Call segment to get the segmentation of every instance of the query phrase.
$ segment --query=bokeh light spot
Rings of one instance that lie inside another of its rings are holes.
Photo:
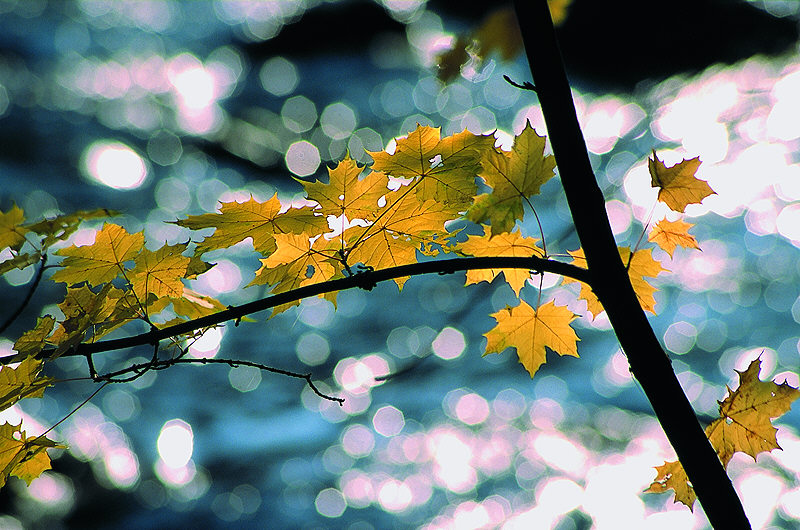
[[[320,152],[312,143],[303,140],[292,143],[289,147],[285,156],[285,161],[288,168],[292,173],[302,177],[308,176],[314,174],[317,170],[321,162]]]
[[[118,142],[103,140],[92,143],[83,154],[82,167],[84,174],[97,182],[116,189],[134,189],[140,187],[147,177],[148,171],[144,161],[141,156],[125,144]]]
[[[178,468],[187,464],[191,458],[193,450],[193,434],[191,426],[181,419],[173,419],[168,421],[163,425],[157,440],[157,447],[159,455],[166,465],[174,468]]]
[[[351,107],[342,102],[339,102],[328,105],[323,111],[320,118],[321,127],[324,133],[333,140],[341,140],[345,139],[352,134],[356,127],[357,121],[355,113]]]
[[[283,96],[293,92],[299,81],[297,70],[293,63],[286,59],[279,56],[268,60],[264,63],[259,72],[259,79],[264,90],[276,96]]]
[[[373,416],[373,424],[375,431],[383,436],[388,437],[394,436],[400,433],[406,423],[402,412],[393,406],[384,406],[377,410]]]
[[[432,344],[434,353],[440,358],[448,360],[457,358],[463,353],[466,347],[466,341],[464,335],[457,329],[450,327],[445,327],[436,337]]]
[[[319,492],[315,500],[315,506],[318,513],[326,517],[333,518],[340,517],[344,512],[347,506],[343,496],[341,492],[334,488],[327,488]]]

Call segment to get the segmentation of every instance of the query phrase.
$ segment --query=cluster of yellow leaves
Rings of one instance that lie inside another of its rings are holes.
[[[706,181],[697,178],[695,174],[700,164],[699,157],[686,160],[667,168],[653,150],[653,158],[648,160],[648,164],[652,186],[659,188],[658,200],[662,201],[676,213],[683,213],[688,204],[699,203],[706,197],[714,193]],[[655,278],[662,272],[668,271],[653,257],[651,248],[632,251],[629,247],[619,247],[620,257],[626,265],[632,285],[644,310],[655,314],[655,301],[654,294],[657,289],[645,278]],[[648,235],[648,240],[656,245],[672,257],[677,246],[692,249],[700,249],[697,240],[688,232],[694,225],[679,219],[672,222],[665,218],[657,222]],[[580,283],[579,298],[587,301],[587,308],[593,319],[604,310],[601,303],[588,285],[569,278],[564,278],[563,283]],[[585,267],[587,262],[582,248],[569,252],[575,264]]]
[[[212,268],[200,257],[249,240],[262,261],[250,285],[268,285],[274,294],[356,273],[362,269],[377,269],[414,263],[423,257],[449,251],[464,256],[547,257],[537,238],[523,236],[516,225],[525,218],[525,204],[533,208],[531,200],[554,175],[555,160],[545,152],[546,141],[527,123],[508,152],[494,147],[495,139],[466,131],[442,138],[438,128],[419,126],[388,151],[368,152],[374,162],[365,168],[348,156],[328,170],[328,182],[300,181],[307,194],[306,207],[286,207],[275,195],[262,203],[255,199],[221,204],[218,212],[190,216],[174,223],[191,230],[212,230],[195,244],[165,245],[153,251],[145,247],[143,232],[129,233],[121,226],[108,222],[97,231],[93,244],[61,248],[55,254],[63,258],[51,279],[66,284],[66,294],[59,306],[64,318],[59,321],[49,315],[38,318],[35,327],[22,335],[14,345],[22,362],[15,368],[0,368],[0,411],[27,397],[39,397],[52,380],[42,375],[42,349],[51,347],[45,361],[53,360],[86,340],[94,341],[127,323],[166,314],[174,317],[162,326],[223,310],[222,303],[189,290],[183,283]],[[514,348],[521,363],[532,376],[546,360],[547,350],[577,358],[577,337],[571,323],[576,317],[570,310],[551,301],[533,306],[520,298],[532,272],[516,269],[469,270],[465,284],[494,281],[501,274],[520,301],[491,315],[497,323],[486,335],[485,355]],[[83,220],[108,216],[108,211],[83,212],[26,225],[23,211],[14,205],[8,212],[0,212],[0,245],[12,255],[0,264],[0,273],[38,261],[54,243],[66,240]],[[30,480],[50,466],[45,449],[57,445],[44,437],[27,438],[21,426],[0,425],[0,453],[4,457],[0,486],[11,474]],[[738,392],[721,405],[722,417],[752,428],[757,440],[723,422],[710,425],[709,434],[725,463],[737,449],[754,455],[773,446],[775,436],[758,420],[744,416]],[[667,169],[655,155],[649,166],[654,185],[660,188],[659,197],[678,213],[714,192],[693,175],[700,162],[694,158]],[[618,248],[643,309],[655,312],[654,288],[647,280],[666,270],[652,256],[651,249]],[[698,248],[686,222],[661,220],[650,233],[649,239],[671,255],[677,246]],[[677,462],[663,465],[650,491],[673,487],[686,500],[692,492]],[[460,238],[460,231],[448,229],[450,222],[465,218],[481,225],[484,233]],[[594,318],[603,309],[589,287],[582,283],[580,294]],[[577,266],[586,265],[582,250],[569,252]],[[781,407],[775,403],[760,408],[771,413]],[[273,315],[294,305],[290,303],[273,309]],[[395,280],[401,289],[407,277]],[[335,302],[335,292],[325,296]]]
[[[27,437],[21,423],[17,426],[5,422],[0,428],[0,488],[4,485],[10,475],[24,479],[28,485],[44,471],[51,468],[51,460],[45,449],[63,447],[45,436]],[[32,359],[26,359],[15,367],[7,366],[0,367],[0,411],[7,409],[23,398],[41,398],[45,389],[53,383],[52,378],[41,376],[42,362]]]
[[[756,460],[758,455],[780,448],[776,436],[777,429],[772,425],[772,419],[779,417],[790,410],[792,402],[800,397],[800,391],[784,382],[780,384],[773,381],[760,381],[759,376],[761,363],[760,359],[754,359],[745,371],[739,373],[739,387],[734,391],[728,388],[728,396],[719,403],[719,417],[706,428],[705,432],[723,464],[726,468],[735,452],[742,452]],[[680,462],[673,461],[657,467],[657,476],[646,492],[661,493],[671,489],[675,491],[675,502],[680,502],[692,509],[696,496],[692,486]]]

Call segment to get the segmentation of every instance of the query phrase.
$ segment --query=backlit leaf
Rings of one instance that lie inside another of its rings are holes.
[[[487,343],[484,355],[492,353],[500,353],[511,346],[516,349],[520,361],[532,377],[538,369],[546,360],[546,347],[559,354],[578,357],[577,346],[578,338],[570,324],[577,317],[566,307],[556,306],[553,302],[549,302],[535,309],[522,300],[520,305],[503,309],[491,315],[497,320],[497,325],[486,334]]]
[[[378,200],[388,192],[388,179],[385,174],[378,171],[369,172],[363,178],[359,178],[365,167],[358,165],[356,161],[350,158],[349,154],[334,167],[328,169],[329,179],[328,184],[317,181],[313,182],[301,181],[307,193],[308,199],[315,201],[321,206],[316,210],[324,216],[332,215],[338,217],[343,215],[349,220],[362,219],[374,214],[379,207]]]
[[[631,260],[630,247],[617,247],[624,264],[628,265],[628,273],[632,286],[643,309],[655,314],[655,302],[654,293],[658,290],[648,282],[647,277],[655,277],[662,272],[668,270],[663,268],[659,262],[652,257],[652,249],[640,249],[635,252]],[[587,301],[587,308],[594,319],[603,309],[601,303],[588,285],[568,277],[564,277],[561,283],[566,284],[575,282],[579,283],[581,288],[579,298]],[[586,261],[583,248],[568,253],[574,258],[575,265],[586,268]]]
[[[15,250],[19,250],[25,241],[25,235],[28,229],[21,226],[25,219],[23,210],[14,203],[8,212],[4,212],[0,211],[0,251],[4,248],[9,247]]]
[[[123,227],[106,222],[101,231],[97,232],[93,245],[73,246],[59,250],[57,254],[67,257],[60,263],[62,268],[53,274],[52,280],[58,282],[64,282],[71,285],[85,281],[94,286],[111,281],[124,270],[123,263],[134,258],[143,247],[144,241],[143,231],[131,235]]]
[[[413,179],[412,186],[421,202],[432,199],[444,204],[454,213],[465,210],[471,203],[476,192],[475,175],[479,169],[482,152],[491,151],[495,140],[493,136],[483,136],[475,135],[466,130],[442,139],[439,128],[418,125],[407,137],[397,140],[395,152],[391,154],[384,151],[368,152],[374,161],[372,168],[393,176]]]
[[[648,160],[648,167],[651,177],[651,186],[659,188],[658,199],[677,212],[684,212],[687,205],[701,202],[706,197],[715,193],[706,181],[698,179],[695,174],[701,163],[699,157],[686,160],[668,168],[657,156],[653,149],[653,158]]]
[[[538,239],[521,236],[518,230],[508,233],[498,235],[491,237],[489,227],[484,227],[484,236],[469,236],[468,240],[456,246],[456,250],[470,256],[503,256],[526,257],[536,256],[540,257],[544,255],[543,250],[536,245]],[[480,270],[469,270],[466,274],[466,285],[484,281],[491,282],[501,272],[518,297],[522,288],[531,276],[530,272],[523,269],[482,269]]]
[[[487,151],[481,162],[482,169],[479,174],[492,189],[492,193],[479,195],[467,212],[466,217],[476,223],[490,222],[492,236],[512,230],[516,221],[524,218],[523,200],[539,193],[541,186],[554,176],[555,160],[552,155],[544,156],[545,136],[539,136],[529,122],[516,138],[512,151],[508,152],[493,150]]]
[[[43,365],[42,361],[29,358],[19,363],[15,368],[7,365],[0,367],[0,411],[4,410],[13,405],[20,400],[26,398],[40,398],[47,387],[52,385],[54,380],[49,377],[41,376],[40,373]]]
[[[191,258],[181,255],[186,249],[186,244],[181,245],[166,245],[155,251],[151,251],[145,247],[135,259],[135,267],[127,273],[127,277],[132,287],[133,291],[139,299],[144,300],[148,294],[153,294],[158,297],[181,298],[184,287],[181,279],[185,277]]]
[[[63,446],[42,436],[28,438],[21,428],[21,424],[16,426],[9,423],[0,425],[0,487],[4,486],[10,476],[16,476],[24,480],[28,485],[44,471],[51,468],[50,459],[46,452],[47,448],[63,448]]]
[[[663,493],[670,489],[675,490],[674,502],[681,502],[693,510],[693,505],[696,499],[696,495],[693,488],[689,482],[685,471],[682,465],[679,461],[674,461],[670,462],[666,462],[661,466],[656,466],[657,475],[653,482],[645,491],[647,493]]]
[[[677,246],[698,249],[700,248],[696,239],[687,231],[695,225],[680,220],[670,221],[663,219],[657,223],[649,234],[648,239],[656,244],[672,257],[674,251]]]
[[[254,249],[266,257],[276,249],[274,234],[311,232],[319,234],[329,231],[326,217],[315,214],[311,208],[291,208],[283,212],[283,208],[276,193],[273,197],[263,203],[252,198],[243,203],[231,202],[223,203],[220,208],[220,212],[189,216],[186,220],[175,221],[175,224],[195,230],[215,227],[215,232],[198,244],[196,252],[198,256],[206,252],[230,247],[248,238],[252,238]]]
[[[780,448],[776,438],[777,429],[772,425],[771,420],[782,415],[790,410],[792,402],[800,396],[800,391],[786,383],[778,384],[772,381],[760,381],[759,376],[761,361],[756,358],[743,373],[738,371],[740,384],[735,392],[728,389],[729,394],[719,405],[720,417],[707,427],[706,433],[722,461],[726,465],[735,452],[743,452],[749,455],[755,460],[758,454]]]
[[[13,348],[21,354],[33,356],[37,354],[44,348],[46,339],[52,331],[56,320],[50,315],[37,318],[36,326],[33,329],[26,332],[15,342]]]

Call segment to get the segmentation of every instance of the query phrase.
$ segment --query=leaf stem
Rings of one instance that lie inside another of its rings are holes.
[[[6,320],[0,327],[0,334],[2,333],[18,318],[30,301],[43,276],[48,257],[47,252],[41,254],[39,269],[24,299],[17,308]]]

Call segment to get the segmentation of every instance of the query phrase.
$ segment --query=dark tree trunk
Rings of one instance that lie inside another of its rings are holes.
[[[606,215],[604,198],[593,174],[561,58],[546,0],[515,0],[515,7],[534,81],[562,182],[577,232],[585,253],[595,292],[606,311],[620,343],[629,360],[631,370],[646,394],[662,427],[679,458],[712,525],[720,530],[751,528],[740,501],[716,453],[710,444],[688,400],[682,390],[667,357],[641,308],[621,259]]]

